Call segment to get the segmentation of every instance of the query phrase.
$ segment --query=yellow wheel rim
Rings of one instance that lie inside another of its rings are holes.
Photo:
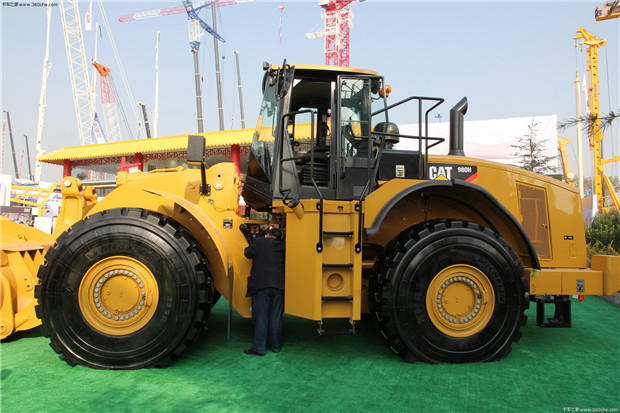
[[[444,269],[434,277],[429,286],[426,297],[427,312],[433,324],[443,333],[452,337],[468,337],[481,331],[488,323],[492,316],[495,306],[494,290],[487,276],[477,268],[467,265],[454,265]]]
[[[149,269],[142,263],[132,258],[123,256],[114,256],[102,260],[93,265],[86,273],[80,284],[78,297],[80,309],[87,322],[94,328],[103,333],[117,336],[130,334],[139,330],[151,320],[156,310],[159,298],[157,281]]]

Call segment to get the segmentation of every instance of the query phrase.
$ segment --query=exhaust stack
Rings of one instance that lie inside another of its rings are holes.
[[[464,145],[463,135],[464,115],[467,111],[468,103],[466,96],[450,110],[450,147],[448,155],[465,156],[463,149]]]

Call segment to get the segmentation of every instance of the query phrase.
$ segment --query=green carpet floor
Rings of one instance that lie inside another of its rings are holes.
[[[215,307],[207,330],[200,341],[184,353],[181,359],[168,368],[131,371],[101,371],[80,367],[71,368],[52,350],[38,329],[19,334],[1,343],[1,412],[374,412],[566,412],[581,411],[618,412],[620,405],[620,309],[596,297],[589,297],[582,303],[573,300],[573,329],[543,329],[536,327],[534,305],[529,311],[529,321],[520,340],[507,358],[493,363],[450,365],[407,364],[389,350],[371,320],[361,320],[355,336],[317,336],[314,322],[286,316],[285,321],[285,343],[281,354],[268,353],[262,358],[243,355],[242,350],[250,345],[252,337],[251,322],[236,316],[233,321],[232,339],[226,340],[226,319],[227,303],[223,300]]]

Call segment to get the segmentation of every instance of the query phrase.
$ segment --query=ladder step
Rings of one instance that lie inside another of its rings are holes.
[[[353,297],[351,296],[322,296],[322,301],[325,302],[348,302],[353,301]]]
[[[351,335],[355,335],[355,332],[354,327],[353,329],[341,330],[327,330],[323,329],[319,331],[319,335],[334,334]]]
[[[323,264],[323,268],[325,269],[330,268],[345,268],[349,269],[353,268],[354,265],[352,264]]]
[[[344,232],[330,231],[323,231],[323,234],[329,236],[353,236],[353,231]]]
[[[349,328],[347,329],[324,329],[323,326],[323,322],[319,320],[318,334],[322,336],[322,335],[331,334],[356,335],[355,325],[355,322],[351,322]]]

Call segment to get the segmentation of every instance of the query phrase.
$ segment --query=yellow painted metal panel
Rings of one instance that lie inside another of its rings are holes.
[[[317,252],[316,245],[319,240],[319,213],[315,206],[316,201],[306,201],[301,203],[305,213],[300,220],[290,208],[287,214],[286,240],[285,299],[285,313],[313,320],[321,320],[321,277],[317,275],[322,273],[322,260],[321,253]]]
[[[352,313],[352,309],[351,302],[324,302],[322,308],[322,319],[333,318],[346,318],[355,320],[359,320],[359,317],[355,318]]]
[[[522,226],[528,235],[537,252],[539,259],[552,259],[552,251],[549,236],[549,220],[548,218],[546,189],[538,186],[522,184],[521,182],[517,182],[519,202]]]
[[[540,270],[526,269],[526,276],[530,282],[530,295],[603,295],[603,272],[598,270],[582,269],[546,269]]]
[[[292,66],[294,66],[296,70],[311,70],[316,71],[321,70],[333,72],[341,72],[344,74],[355,75],[359,74],[374,75],[379,75],[376,71],[368,69],[340,66],[321,65],[305,64],[296,64]],[[281,66],[273,64],[275,65],[271,65],[271,69],[277,69]]]
[[[323,297],[350,297],[350,300],[335,302],[325,301],[322,306],[322,318],[348,318],[352,320],[359,320],[361,309],[361,253],[354,252],[358,234],[358,220],[359,216],[355,208],[356,202],[335,201],[324,203],[324,229],[325,233],[323,259],[323,264],[337,264],[343,266],[338,268],[324,268],[323,273]],[[339,288],[334,288],[335,284]]]
[[[572,270],[570,271],[563,272],[562,277],[562,295],[574,295],[578,294],[585,295],[603,295],[603,275],[601,271],[581,270]]]
[[[561,294],[561,272],[552,270],[545,270],[543,273],[541,270],[527,269],[526,272],[526,277],[529,281],[529,295],[542,295]]]
[[[218,253],[217,256],[217,264],[221,265],[220,270],[221,274],[227,274],[227,269],[233,266],[230,247],[223,236],[222,232],[213,220],[207,215],[195,204],[181,197],[166,191],[145,189],[146,192],[152,193],[173,201],[191,214],[209,234],[212,241]],[[213,261],[211,264],[216,265]]]
[[[603,295],[610,295],[620,291],[620,256],[608,256],[596,255],[592,257],[591,266],[592,270],[599,270],[604,273],[603,288]]]
[[[54,240],[52,236],[32,227],[25,225],[16,223],[0,215],[0,230],[2,251],[30,251],[46,249],[53,244]]]
[[[454,165],[477,166],[477,173],[470,182],[487,190],[523,227],[524,219],[521,213],[517,185],[540,188],[545,191],[547,218],[544,240],[540,245],[549,245],[552,249],[546,253],[543,249],[537,252],[542,268],[568,267],[579,268],[587,268],[587,258],[585,248],[585,230],[581,219],[574,219],[582,216],[578,190],[557,180],[510,166],[472,158],[440,156],[429,156],[429,163],[442,163]],[[387,215],[378,233],[367,241],[383,245],[403,230],[420,222],[432,219],[448,218],[469,220],[487,226],[490,220],[492,225],[517,253],[525,266],[530,265],[525,246],[520,240],[505,217],[481,195],[472,189],[446,187],[434,190],[432,194],[438,195],[435,202],[432,196],[427,197],[421,194],[431,193],[430,189],[408,197],[394,207],[394,213]],[[364,205],[364,226],[367,228],[373,225],[384,209],[389,200],[412,187],[425,182],[405,179],[394,179],[383,184],[366,198]],[[527,234],[533,240],[540,239],[535,233]],[[451,198],[459,199],[459,203],[450,202]],[[469,204],[471,208],[463,208],[463,203]],[[483,221],[478,214],[485,216]],[[446,195],[440,199],[439,195]]]
[[[361,270],[361,253],[354,252],[358,233],[357,224],[358,214],[355,210],[355,202],[345,201],[325,201],[323,205],[323,250],[319,253],[316,248],[320,238],[319,226],[320,216],[316,200],[308,200],[300,202],[304,214],[297,214],[289,207],[282,208],[287,214],[287,228],[285,313],[318,321],[325,318],[346,318],[352,320],[359,320],[361,312],[361,293],[362,289]],[[343,301],[329,301],[330,297],[336,297]],[[324,297],[328,297],[328,301],[324,301]]]
[[[0,250],[0,318],[0,339],[4,339],[14,332],[27,330],[42,324],[36,316],[34,308],[36,303],[34,296],[34,289],[37,282],[37,273],[39,266],[44,263],[43,254],[53,243],[52,237],[34,228],[24,225],[15,223],[3,217],[0,217],[0,231],[2,252]]]

